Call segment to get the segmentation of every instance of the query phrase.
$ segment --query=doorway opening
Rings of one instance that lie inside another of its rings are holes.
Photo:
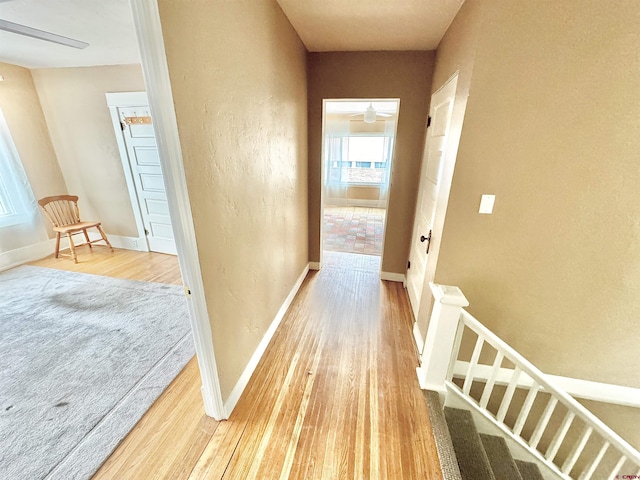
[[[380,269],[383,252],[390,181],[393,162],[399,105],[399,99],[333,99],[323,101],[322,191],[321,234],[323,263],[343,263],[352,255],[370,256],[366,260],[367,264],[376,264],[376,270]]]

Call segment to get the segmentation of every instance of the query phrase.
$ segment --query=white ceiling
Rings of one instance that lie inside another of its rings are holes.
[[[128,0],[0,0],[0,19],[24,25],[90,43],[89,47],[81,50],[8,32],[0,31],[0,61],[30,68],[107,65],[140,63],[139,56],[131,12]]]
[[[315,52],[330,51],[416,50],[435,50],[464,0],[277,0],[309,51]]]
[[[90,43],[89,47],[81,50],[11,33],[0,31],[0,61],[31,68],[86,66],[139,63],[139,54],[128,0],[0,0],[0,19],[24,25]],[[421,50],[435,49],[464,0],[277,0],[309,51]]]

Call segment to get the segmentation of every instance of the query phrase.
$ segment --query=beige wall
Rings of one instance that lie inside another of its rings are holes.
[[[137,231],[119,152],[105,96],[106,92],[145,91],[145,86],[140,65],[119,65],[92,67],[36,69],[32,72],[52,140],[69,192],[80,197],[80,210],[84,218],[101,220],[107,234],[138,237]]]
[[[638,157],[640,150],[640,62],[639,10],[634,0],[616,1],[603,8],[600,1],[563,2],[489,1],[466,3],[441,46],[434,85],[458,68],[470,76],[469,96],[435,281],[459,285],[469,299],[472,313],[547,373],[640,387],[640,374],[635,356],[640,338],[640,201]],[[484,192],[497,195],[494,215],[478,215],[479,198]],[[640,445],[637,425],[631,440]]]
[[[0,105],[36,199],[51,195],[64,194],[67,190],[64,179],[57,161],[45,119],[31,74],[30,70],[14,65],[0,63],[0,75],[4,76],[4,81],[0,83]]]
[[[328,52],[308,54],[309,97],[308,102],[309,136],[309,247],[310,260],[318,262],[320,255],[321,147],[322,125],[322,99],[341,98],[400,98],[400,108],[397,129],[396,144],[391,183],[382,270],[387,272],[405,273],[413,224],[413,220],[430,93],[435,52]]]
[[[191,1],[187,9],[184,2],[161,0],[159,4],[185,167],[223,397],[227,398],[278,310],[308,261],[307,238],[307,175],[306,50],[275,1]]]

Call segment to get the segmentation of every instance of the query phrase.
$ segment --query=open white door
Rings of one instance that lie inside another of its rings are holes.
[[[450,129],[458,77],[457,74],[432,95],[430,109],[430,124],[427,129],[418,196],[410,254],[410,266],[407,271],[407,288],[413,312],[416,319],[420,308],[422,292],[424,283],[434,280],[426,277],[427,265],[429,258],[429,252],[433,250],[434,242],[439,242],[439,235],[443,232],[434,232],[434,226],[436,222],[436,215],[444,215],[446,208],[438,209],[440,187],[443,182],[442,174],[445,170],[452,176],[453,168],[447,169],[443,168],[446,162],[456,160],[446,156],[448,135]],[[451,178],[443,180],[448,186],[451,182]]]
[[[177,253],[171,222],[164,181],[153,124],[145,92],[107,94],[107,99],[118,144],[140,237],[146,239],[148,250],[155,252],[173,254]]]

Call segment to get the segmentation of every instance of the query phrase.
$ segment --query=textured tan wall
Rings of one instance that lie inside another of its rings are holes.
[[[473,36],[478,34],[469,98],[445,226],[436,282],[460,285],[471,302],[470,311],[543,370],[554,374],[640,387],[640,372],[634,359],[640,337],[640,221],[640,169],[637,162],[640,149],[640,86],[638,82],[640,39],[637,28],[640,23],[640,10],[634,0],[616,1],[604,8],[600,1],[559,2],[532,2],[525,0],[505,2],[486,1],[482,29],[473,31],[482,15],[481,9],[464,4],[468,15],[455,20],[452,29],[459,31],[444,44],[438,62],[471,68],[458,49],[472,50]],[[487,216],[476,213],[482,193],[496,194],[495,214]]]
[[[454,107],[452,114],[449,138],[446,154],[448,159],[457,159],[458,145],[455,139],[459,140],[461,136],[472,77],[478,39],[484,14],[485,2],[476,1],[464,3],[444,37],[438,48],[432,86],[433,94],[446,83],[454,74],[458,74]],[[426,265],[425,278],[431,279],[435,277],[438,257],[442,243],[445,218],[438,215],[435,220],[433,231],[434,239],[430,246],[429,260]],[[424,282],[417,322],[421,334],[425,338],[432,307],[432,297],[428,282]],[[450,160],[445,163],[440,182],[439,208],[445,208],[446,198],[443,194],[446,189],[451,189],[452,169],[455,169],[455,161]]]
[[[312,53],[308,55],[309,100],[308,105],[309,133],[309,250],[310,261],[319,262],[320,251],[321,152],[322,130],[322,100],[344,98],[401,98],[388,211],[382,270],[387,272],[405,273],[413,224],[413,219],[430,94],[435,52],[420,52],[340,52]]]
[[[306,50],[275,1],[198,1],[182,2],[162,0],[159,4],[188,186],[223,396],[228,396],[281,305],[308,261],[307,238],[307,127]]]
[[[31,72],[27,69],[13,65],[0,63],[0,74],[4,77],[4,81],[0,83],[0,105],[36,199],[47,196],[66,193],[67,189],[53,147],[45,119],[32,77]]]
[[[32,72],[55,150],[70,194],[79,195],[81,213],[84,218],[101,220],[107,234],[138,237],[129,194],[105,96],[106,92],[145,91],[145,86],[140,65],[121,65],[93,67],[36,69]]]

